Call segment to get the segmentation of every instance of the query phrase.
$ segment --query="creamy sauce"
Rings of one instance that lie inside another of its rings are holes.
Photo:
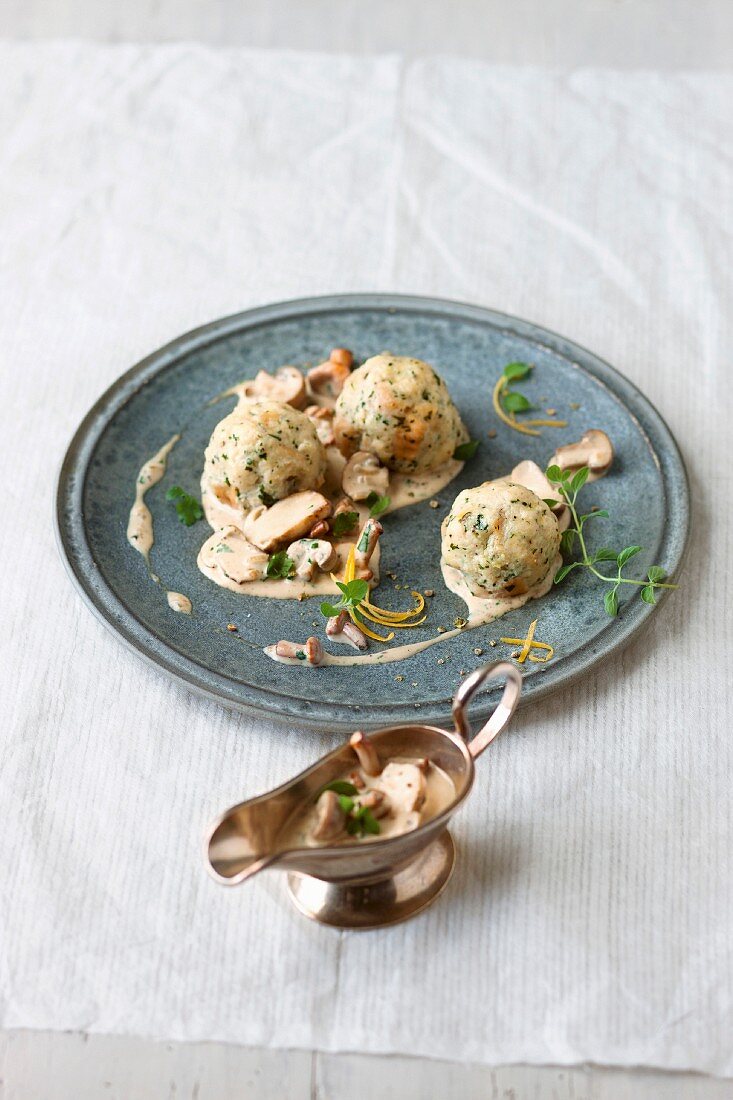
[[[192,605],[190,599],[182,593],[171,591],[167,591],[167,601],[170,608],[177,612],[185,614],[191,614],[192,610]]]
[[[390,473],[389,490],[390,504],[384,514],[388,514],[397,510],[434,497],[458,475],[464,466],[463,462],[451,459],[438,470],[420,475],[413,475]]]
[[[374,653],[342,656],[325,652],[319,667],[327,665],[382,665],[404,660],[437,644],[451,639],[466,631],[486,625],[511,611],[519,609],[530,600],[542,597],[551,589],[556,571],[562,565],[562,559],[559,555],[541,584],[523,594],[510,597],[482,599],[471,595],[460,572],[441,562],[441,568],[446,586],[467,604],[468,618],[465,626],[445,631],[435,637],[399,646],[392,646]],[[309,669],[315,667],[297,658],[283,657],[276,654],[274,644],[264,648],[265,654],[275,661]]]
[[[380,829],[378,834],[366,833],[361,836],[353,836],[345,832],[334,839],[318,839],[312,835],[318,821],[319,811],[315,801],[297,810],[285,824],[277,839],[277,848],[282,849],[309,847],[340,846],[346,844],[374,842],[410,832],[437,816],[453,803],[456,796],[455,786],[449,775],[435,764],[430,763],[425,772],[421,771],[421,760],[400,756],[389,762],[382,774],[375,777],[367,775],[361,768],[356,768],[340,777],[348,783],[357,774],[366,786],[354,797],[358,804],[359,795],[366,795],[370,791],[380,791],[389,801],[389,813],[377,818]],[[399,773],[394,778],[389,773],[398,770],[388,765],[413,764],[424,776],[424,799],[418,808],[413,808],[410,793],[400,781]]]
[[[295,576],[288,578],[263,578],[251,580],[242,579],[246,574],[252,548],[236,527],[230,527],[215,532],[206,541],[199,552],[197,563],[201,572],[220,586],[241,594],[278,599],[301,599],[318,596],[322,598],[341,594],[329,573],[339,575],[343,573],[353,542],[339,542],[334,546],[339,559],[329,572],[316,571],[312,580]],[[379,543],[368,563],[373,575],[369,585],[374,586],[379,583]]]
[[[130,511],[127,530],[127,542],[144,558],[150,577],[155,583],[160,584],[160,577],[150,570],[150,552],[154,543],[154,530],[152,514],[144,499],[147,491],[161,480],[166,472],[168,456],[180,438],[180,434],[175,434],[154,456],[144,463],[137,476],[135,501]],[[166,591],[167,603],[173,611],[190,614],[192,610],[191,600],[179,592]]]
[[[180,438],[180,434],[175,434],[158,452],[143,465],[137,476],[135,501],[130,511],[127,530],[127,539],[129,544],[142,555],[148,565],[150,551],[154,543],[154,533],[152,515],[144,500],[145,496],[149,489],[159,482],[165,474],[168,456]]]

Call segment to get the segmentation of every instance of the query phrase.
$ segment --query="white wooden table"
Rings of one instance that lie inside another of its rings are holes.
[[[729,0],[520,0],[509,5],[502,0],[400,0],[373,0],[368,6],[355,0],[251,0],[240,6],[224,0],[126,0],[125,5],[99,0],[0,0],[3,35],[20,38],[81,37],[104,41],[153,41],[196,40],[217,44],[360,52],[398,50],[411,53],[445,52],[503,62],[574,66],[715,69],[733,68],[733,3]],[[716,1100],[733,1096],[733,1083],[699,1076],[588,1067],[485,1067],[403,1058],[250,1049],[219,1044],[181,1044],[140,1039],[47,1032],[14,1031],[0,1034],[0,1095],[8,1100],[63,1100],[181,1096],[218,1100],[224,1097],[325,1098],[380,1096],[381,1100],[458,1096],[465,1098],[522,1097],[586,1100],[665,1100]]]

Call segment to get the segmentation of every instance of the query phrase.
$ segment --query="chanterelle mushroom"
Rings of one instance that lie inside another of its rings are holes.
[[[326,790],[319,797],[317,803],[317,819],[311,834],[314,839],[324,841],[336,839],[345,834],[346,817],[340,805],[338,796],[333,790]]]
[[[365,500],[373,491],[382,496],[386,494],[389,484],[389,470],[381,465],[378,458],[369,452],[365,451],[358,451],[347,461],[342,474],[342,486],[345,493],[356,501]]]
[[[299,409],[303,408],[307,397],[305,380],[301,372],[297,367],[288,365],[280,367],[273,376],[263,370],[259,371],[255,378],[238,388],[245,398],[257,400],[265,399],[283,402]]]
[[[367,640],[365,635],[355,623],[351,621],[346,611],[342,611],[337,615],[328,619],[326,625],[326,634],[335,642],[348,645],[357,650],[365,650],[367,646]]]
[[[377,519],[369,518],[364,525],[355,544],[354,561],[358,576],[365,579],[372,579],[373,572],[369,567],[370,562],[384,529]]]
[[[595,480],[603,476],[610,468],[613,458],[613,447],[609,438],[606,433],[598,429],[589,429],[578,442],[559,447],[551,459],[549,465],[557,465],[563,470],[573,471],[585,466],[589,467],[590,473],[589,480]]]
[[[375,776],[379,775],[381,771],[381,765],[378,754],[373,744],[362,731],[356,731],[351,737],[349,742],[355,753],[363,770],[367,775]]]
[[[329,501],[321,494],[312,490],[297,493],[277,502],[268,508],[258,507],[249,513],[244,524],[244,532],[249,541],[262,550],[269,551],[280,545],[300,537],[307,533],[314,524],[330,515],[332,507]]]
[[[290,544],[287,550],[287,554],[295,564],[295,572],[297,576],[311,580],[317,570],[328,571],[336,562],[338,555],[333,546],[329,541],[321,539],[303,538]]]
[[[329,396],[335,398],[340,394],[344,384],[350,373],[353,360],[351,352],[347,349],[336,348],[332,350],[328,360],[310,369],[307,374],[308,382],[313,393]]]

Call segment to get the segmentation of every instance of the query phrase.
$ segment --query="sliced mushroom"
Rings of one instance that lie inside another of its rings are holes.
[[[367,775],[376,776],[380,774],[381,770],[381,765],[377,751],[373,744],[362,731],[356,731],[351,737],[349,743],[356,754],[362,768]]]
[[[244,524],[245,535],[256,546],[263,550],[270,551],[276,547],[305,535],[316,523],[330,515],[332,507],[329,501],[321,494],[315,491],[309,490],[294,494],[276,503],[269,508],[257,507],[248,514]]]
[[[351,352],[346,349],[332,349],[328,360],[310,369],[307,375],[309,385],[312,393],[335,398],[340,394],[344,384],[350,373],[353,360]]]
[[[386,494],[389,484],[389,470],[381,465],[378,458],[369,452],[363,451],[358,451],[347,461],[342,474],[342,483],[343,491],[355,501],[365,500],[373,491],[382,496]]]
[[[384,528],[376,518],[369,518],[364,525],[355,546],[354,561],[357,573],[364,579],[372,579],[373,571],[368,567]]]
[[[266,572],[269,556],[248,540],[237,527],[230,526],[217,532],[209,538],[202,548],[200,562],[209,569],[220,570],[233,582],[243,585],[252,581],[263,579]]]
[[[359,805],[370,810],[374,817],[378,819],[386,816],[390,813],[391,807],[388,797],[385,792],[376,788],[371,788],[364,794],[359,796]]]
[[[246,399],[255,400],[265,399],[286,403],[301,410],[305,404],[307,396],[305,380],[302,373],[297,367],[287,365],[281,367],[272,375],[263,370],[259,371],[254,379],[243,384],[239,390]]]
[[[289,545],[287,549],[287,554],[295,564],[295,572],[297,576],[311,580],[317,570],[326,572],[338,561],[338,555],[330,541],[320,539],[304,538],[296,541]]]
[[[420,767],[413,763],[392,761],[386,765],[379,778],[379,788],[384,790],[393,805],[407,812],[418,811],[424,803],[427,791],[425,773]]]
[[[333,790],[325,790],[319,797],[316,805],[317,811],[317,819],[311,833],[313,839],[323,841],[335,840],[345,835],[346,816],[340,804],[338,796]]]
[[[324,446],[328,446],[333,445],[335,440],[332,423],[334,413],[333,409],[325,406],[311,405],[304,410],[306,415],[312,420],[319,439]]]
[[[326,634],[335,642],[348,645],[357,650],[364,650],[368,647],[366,637],[356,624],[351,621],[346,611],[341,611],[338,615],[327,619]]]
[[[586,465],[590,471],[589,480],[596,480],[607,473],[611,465],[614,453],[612,444],[606,433],[598,429],[589,429],[578,442],[559,447],[551,459],[549,465],[557,465],[564,471],[574,471]]]

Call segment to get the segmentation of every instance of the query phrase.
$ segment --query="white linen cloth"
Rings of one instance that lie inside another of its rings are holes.
[[[0,46],[0,323],[2,334],[2,590],[0,993],[3,1025],[126,1033],[332,1050],[391,1051],[491,1062],[646,1064],[733,1074],[733,751],[728,697],[731,681],[730,337],[733,231],[730,75],[551,73],[440,59],[417,61],[166,47],[104,47],[64,44]],[[311,925],[288,906],[279,875],[227,892],[207,879],[201,860],[202,831],[215,811],[284,780],[334,743],[333,738],[272,727],[190,695],[126,651],[87,611],[67,580],[53,544],[51,498],[57,467],[72,431],[95,398],[131,363],[187,328],[252,305],[300,295],[351,290],[394,290],[466,299],[534,319],[596,350],[641,386],[671,424],[689,462],[697,511],[683,585],[640,638],[570,691],[525,711],[483,761],[475,795],[454,824],[461,857],[450,890],[428,914],[390,931],[343,934]]]

